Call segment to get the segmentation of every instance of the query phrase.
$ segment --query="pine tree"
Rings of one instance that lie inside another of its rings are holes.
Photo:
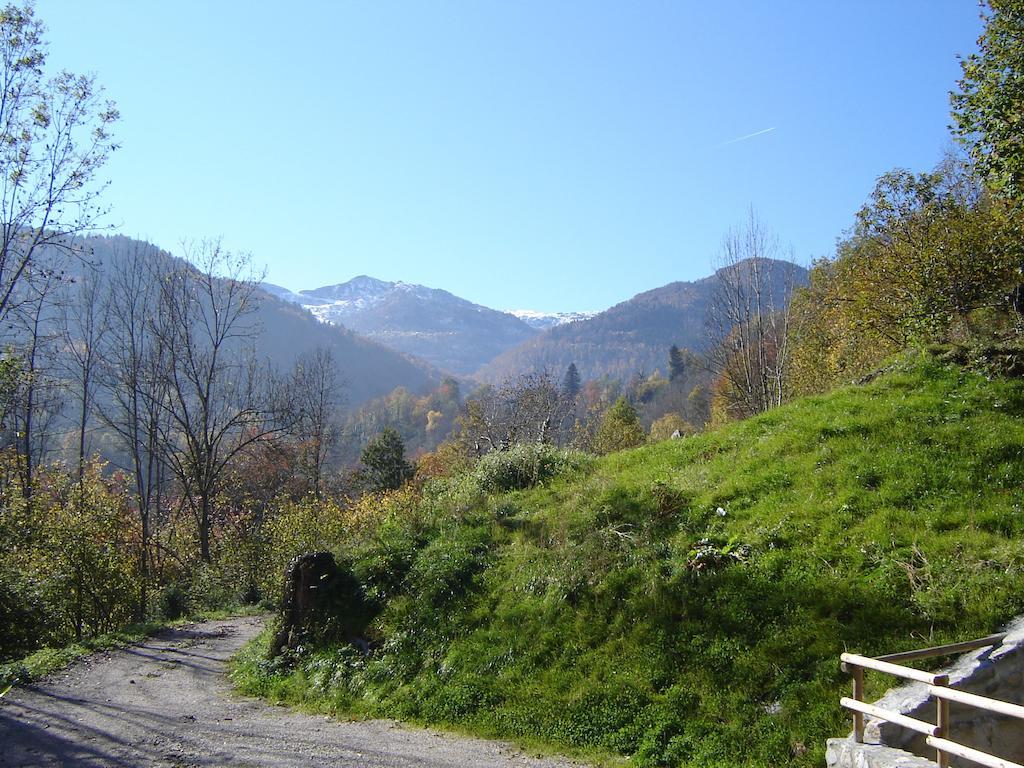
[[[388,427],[366,445],[360,459],[365,469],[368,489],[372,491],[394,490],[399,488],[413,475],[414,467],[405,461],[404,454],[405,447],[400,435],[392,428]]]
[[[685,359],[682,352],[676,345],[672,345],[669,351],[669,380],[674,381],[682,378],[686,368]]]
[[[571,401],[575,399],[579,392],[581,384],[578,370],[575,363],[570,363],[565,374],[562,385],[562,394],[565,399]]]

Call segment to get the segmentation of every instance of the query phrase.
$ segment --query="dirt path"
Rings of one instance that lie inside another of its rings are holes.
[[[524,756],[500,742],[468,739],[408,728],[389,721],[341,722],[270,706],[261,701],[233,696],[224,674],[227,659],[261,629],[261,618],[241,618],[204,623],[163,633],[137,646],[92,657],[30,689],[15,689],[0,701],[0,766],[66,766],[167,767],[218,766],[274,768],[319,766],[366,768],[465,766],[475,768],[564,768],[575,763]]]

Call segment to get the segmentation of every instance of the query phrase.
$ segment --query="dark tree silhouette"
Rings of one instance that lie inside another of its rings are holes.
[[[413,474],[414,468],[404,457],[405,446],[400,436],[393,428],[384,429],[378,436],[369,442],[362,452],[361,461],[364,469],[362,474],[368,490],[375,491],[394,490],[400,488]]]
[[[569,364],[564,377],[562,385],[562,394],[568,400],[574,400],[580,391],[581,384],[580,375],[574,362]]]

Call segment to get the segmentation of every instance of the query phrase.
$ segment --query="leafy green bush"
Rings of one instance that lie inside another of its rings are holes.
[[[160,617],[167,620],[175,620],[184,616],[189,611],[189,601],[188,590],[178,583],[172,583],[162,588],[157,599],[157,610]]]
[[[241,605],[246,585],[237,583],[230,572],[226,573],[216,565],[201,565],[194,569],[187,583],[187,613],[197,613],[220,610]]]
[[[558,448],[545,444],[518,444],[507,450],[489,453],[480,460],[473,471],[473,477],[481,488],[488,492],[499,492],[531,488],[564,473],[583,469],[591,464],[591,457],[579,451]]]
[[[104,477],[100,462],[86,464],[81,482],[61,467],[40,468],[36,476],[30,503],[20,484],[16,457],[4,451],[0,455],[0,473],[9,479],[0,486],[0,552],[3,556],[0,571],[0,660],[17,657],[45,645],[61,646],[76,638],[106,633],[133,620],[138,607],[138,584],[135,553],[137,549],[137,520],[131,512],[117,481]]]
[[[12,568],[0,568],[0,661],[21,657],[38,647],[41,642],[46,642],[51,638],[54,626],[59,624],[59,618],[53,615],[53,609],[44,598],[39,581]]]

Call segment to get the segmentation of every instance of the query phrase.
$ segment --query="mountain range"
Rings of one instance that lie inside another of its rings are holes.
[[[344,327],[399,351],[418,357],[437,367],[458,375],[468,376],[501,353],[538,334],[543,329],[575,316],[568,314],[562,316],[522,311],[522,317],[481,306],[442,290],[404,282],[389,282],[366,276],[358,276],[346,282],[296,293],[269,283],[261,284],[264,290],[280,299],[302,306],[323,322]]]
[[[478,305],[439,289],[360,276],[343,283],[296,292],[266,282],[260,287],[282,301],[301,306],[326,324],[341,326],[389,347],[424,360],[442,370],[479,381],[497,383],[532,371],[548,371],[558,376],[573,362],[584,380],[606,376],[623,379],[665,368],[669,348],[673,345],[699,352],[708,344],[707,315],[721,282],[717,274],[696,281],[671,283],[637,295],[602,312],[543,313],[526,310],[503,312]],[[806,270],[789,262],[765,260],[767,282],[779,286],[805,283]],[[777,307],[785,298],[780,294],[772,297]]]
[[[558,377],[573,362],[584,380],[607,376],[625,380],[640,372],[666,371],[667,351],[673,344],[699,353],[707,343],[706,319],[720,282],[714,275],[694,282],[676,282],[647,291],[602,312],[550,314],[522,311],[518,315],[484,307],[439,289],[360,276],[346,282],[297,293],[266,283],[260,285],[259,330],[254,342],[260,355],[280,370],[287,370],[301,353],[318,348],[330,349],[347,384],[347,400],[352,407],[402,387],[414,393],[439,384],[447,374],[466,382],[497,382],[535,371],[547,371]],[[91,260],[101,271],[119,269],[120,259],[132,249],[143,247],[160,259],[176,258],[147,244],[121,237],[90,237]],[[772,282],[805,283],[806,270],[786,262],[767,262]]]

